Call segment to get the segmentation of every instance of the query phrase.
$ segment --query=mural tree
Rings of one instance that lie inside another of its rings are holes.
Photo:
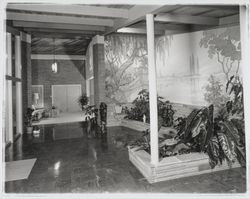
[[[214,75],[210,75],[210,76],[208,79],[208,83],[205,87],[204,99],[209,103],[207,104],[213,104],[215,108],[219,108],[229,100],[229,97],[225,96],[223,93],[223,85],[220,81],[220,80],[215,77]]]
[[[156,64],[160,70],[161,66],[166,67],[166,62],[170,54],[170,50],[171,44],[173,40],[173,35],[164,35],[166,36],[161,36],[156,38],[155,40],[155,44],[156,60]],[[163,73],[160,71],[159,70],[158,77],[163,76]]]
[[[205,31],[203,32],[203,36],[200,41],[200,47],[208,48],[208,55],[211,59],[215,56],[217,57],[217,61],[221,64],[223,72],[225,75],[227,80],[229,80],[230,74],[233,70],[234,68],[237,75],[239,71],[240,62],[241,58],[241,51],[240,34],[239,29],[234,27],[235,28],[228,28],[223,32],[218,32],[222,30],[218,30],[217,34],[214,30],[212,31]]]
[[[131,66],[135,65],[145,67],[147,67],[147,53],[146,38],[145,36],[129,35],[114,34],[106,37],[105,40],[105,50],[106,78],[105,82],[106,86],[106,96],[110,98],[117,92],[119,91],[121,87],[129,84],[136,79],[136,74],[135,70],[129,70]]]

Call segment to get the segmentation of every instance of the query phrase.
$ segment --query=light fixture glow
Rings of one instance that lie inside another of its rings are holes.
[[[57,73],[58,69],[57,67],[57,63],[55,62],[54,62],[51,67],[52,67],[52,71],[53,73]]]
[[[53,65],[52,63],[51,68],[53,73],[57,73],[58,72],[58,68],[57,63],[55,59],[55,39],[53,39]]]
[[[59,161],[55,163],[54,166],[54,170],[58,170],[60,167],[61,162]]]

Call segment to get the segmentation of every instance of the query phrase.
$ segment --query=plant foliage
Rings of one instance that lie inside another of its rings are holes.
[[[125,118],[128,119],[140,121],[143,121],[144,114],[146,117],[146,122],[149,123],[150,121],[149,97],[149,93],[145,88],[138,93],[138,97],[132,102],[133,106],[130,110],[127,108],[125,108],[125,112],[126,114]],[[175,111],[173,110],[172,106],[169,101],[162,102],[163,98],[159,96],[157,97],[158,113],[159,116],[162,120],[162,125],[165,126],[173,126],[174,122],[174,115]]]
[[[173,155],[194,152],[204,152],[209,156],[211,168],[212,168],[226,160],[230,165],[237,161],[244,167],[246,163],[245,142],[244,116],[243,99],[243,89],[242,84],[238,76],[232,76],[227,83],[227,91],[231,99],[222,106],[218,114],[214,119],[214,104],[200,109],[195,109],[190,113],[188,117],[180,117],[175,120],[174,128],[178,131],[177,135],[173,137],[166,136],[162,138],[159,138],[159,153],[161,157],[171,156]],[[148,130],[143,132],[143,137],[130,145],[133,147],[137,146],[139,150],[143,149],[150,152],[150,132]]]
[[[77,101],[82,110],[85,110],[85,107],[88,103],[88,98],[86,94],[84,92],[78,99]]]
[[[27,126],[27,127],[31,127],[32,126],[32,122],[34,119],[33,115],[32,114],[34,110],[31,108],[27,108],[25,116],[26,122],[25,122]]]

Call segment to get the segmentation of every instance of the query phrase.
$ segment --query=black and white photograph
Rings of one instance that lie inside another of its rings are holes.
[[[4,198],[13,197],[84,197],[88,194],[97,198],[114,196],[121,193],[121,198],[128,195],[135,198],[154,197],[158,194],[165,198],[172,194],[182,194],[182,197],[203,196],[247,198],[249,189],[250,83],[250,51],[249,1],[175,1],[101,1],[5,0],[1,3],[1,69],[0,104],[1,160],[1,194]]]

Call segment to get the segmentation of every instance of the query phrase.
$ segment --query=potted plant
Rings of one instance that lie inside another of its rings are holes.
[[[38,126],[34,126],[33,131],[33,135],[35,136],[39,136],[40,132],[40,130]]]
[[[33,109],[31,108],[27,108],[27,111],[25,116],[26,118],[26,124],[27,134],[32,134],[33,127],[32,126],[33,117],[32,112],[33,114]]]
[[[87,103],[88,105],[88,98],[86,94],[84,93],[80,96],[79,97],[77,101],[83,112],[86,108]]]
[[[57,109],[56,111],[57,107],[54,105],[52,105],[51,110],[52,108],[51,113],[52,111],[52,117],[56,117],[57,115]]]

